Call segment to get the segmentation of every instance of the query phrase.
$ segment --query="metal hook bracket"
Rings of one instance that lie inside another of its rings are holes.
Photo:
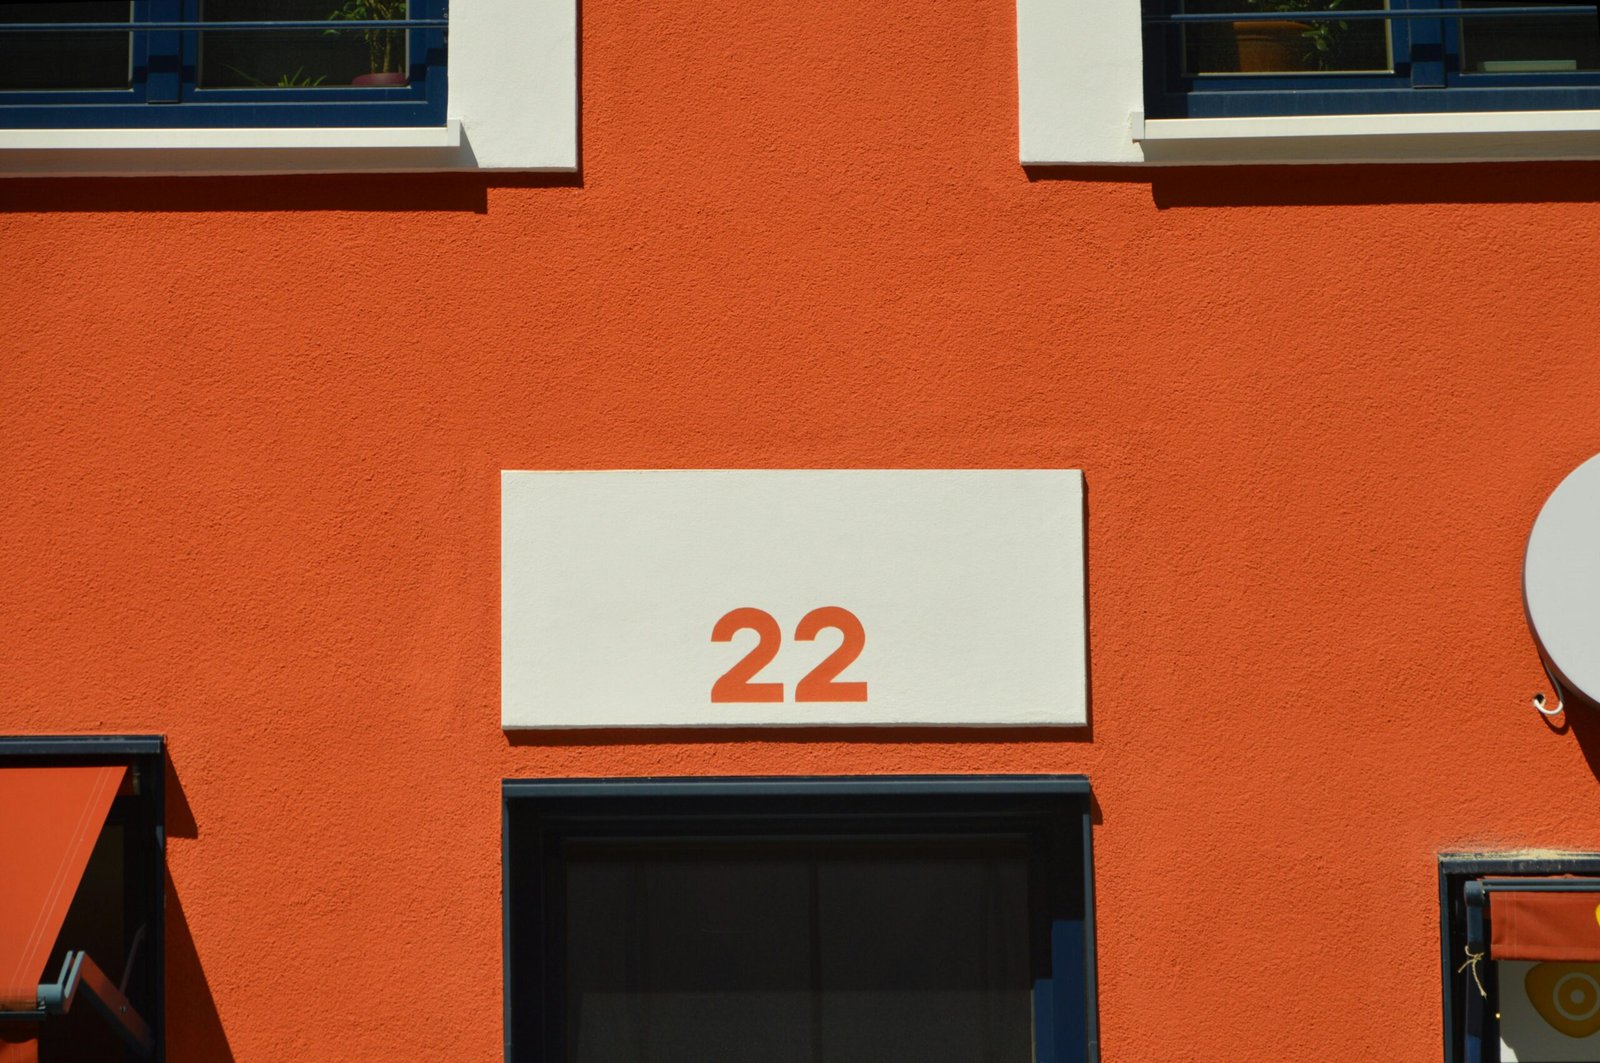
[[[1546,709],[1546,698],[1542,692],[1536,693],[1532,699],[1532,703],[1536,710],[1546,717],[1552,717],[1563,714],[1565,707],[1565,694],[1559,682],[1553,674],[1548,662],[1540,661],[1550,682],[1556,698],[1556,706],[1552,709]]]

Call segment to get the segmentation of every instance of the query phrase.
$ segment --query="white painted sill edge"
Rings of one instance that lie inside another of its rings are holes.
[[[1129,133],[1149,164],[1192,164],[1338,162],[1430,162],[1600,159],[1600,110],[1575,111],[1488,112],[1185,119],[1146,119],[1140,111],[1129,114]]]
[[[462,120],[450,118],[444,126],[379,128],[323,127],[267,129],[263,128],[85,129],[0,129],[0,150],[68,151],[191,150],[256,150],[275,151],[396,148],[453,149],[462,146]]]
[[[570,128],[561,123],[550,136],[527,138],[509,145],[491,130],[482,137],[490,147],[475,143],[470,123],[458,117],[436,127],[339,128],[99,129],[0,130],[0,178],[45,177],[244,176],[355,173],[519,172],[574,173],[576,169],[575,119]]]

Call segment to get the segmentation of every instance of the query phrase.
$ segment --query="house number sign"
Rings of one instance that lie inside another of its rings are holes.
[[[513,728],[955,725],[1081,725],[1086,723],[1082,479],[1075,470],[660,470],[587,472],[506,471],[502,475],[502,725]]]

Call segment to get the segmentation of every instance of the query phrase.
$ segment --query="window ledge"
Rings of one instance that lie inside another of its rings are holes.
[[[113,129],[0,129],[0,150],[83,151],[110,150],[232,150],[236,149],[293,150],[396,148],[457,148],[462,145],[461,120],[452,118],[445,126],[386,128],[319,128]]]
[[[438,127],[355,128],[94,129],[0,130],[0,176],[235,174],[338,172],[387,172],[469,170],[479,168],[460,119],[453,119]]]
[[[1129,117],[1131,140],[1140,147],[1145,164],[1297,163],[1314,162],[1431,162],[1600,158],[1600,111],[1485,112],[1146,120],[1136,111]]]

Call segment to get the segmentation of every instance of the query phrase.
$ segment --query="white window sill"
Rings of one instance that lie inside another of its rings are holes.
[[[1544,111],[1540,112],[1501,112],[1146,120],[1136,111],[1129,119],[1130,139],[1140,148],[1144,163],[1176,165],[1245,163],[1309,163],[1426,162],[1583,159],[1600,157],[1600,111]]]
[[[1017,0],[1020,161],[1027,166],[1090,165],[1204,165],[1293,163],[1452,162],[1524,160],[1600,159],[1600,111],[1493,112],[1292,117],[1144,120],[1140,4],[1105,0]]]
[[[455,119],[440,127],[366,128],[292,128],[274,129],[244,128],[194,129],[83,129],[0,130],[0,150],[96,151],[101,150],[226,150],[239,149],[283,151],[339,149],[403,148],[426,149],[460,148],[462,141],[461,120]]]
[[[340,172],[415,172],[480,169],[459,118],[437,127],[367,128],[72,129],[0,130],[0,173],[11,176],[30,176],[191,174],[195,175]]]

